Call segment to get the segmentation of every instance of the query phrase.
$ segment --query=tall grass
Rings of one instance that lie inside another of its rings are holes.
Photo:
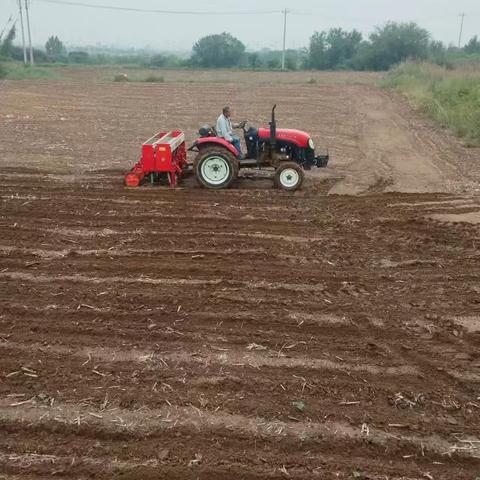
[[[466,140],[467,145],[474,146],[480,146],[480,65],[465,65],[452,70],[426,63],[406,62],[392,69],[381,82],[383,86],[399,89],[411,97],[418,106],[442,125],[454,131],[457,135]]]

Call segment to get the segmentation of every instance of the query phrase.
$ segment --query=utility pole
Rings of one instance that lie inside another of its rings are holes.
[[[18,0],[19,12],[20,21],[21,25],[22,41],[23,51],[24,63],[26,66],[27,62],[27,55],[25,41],[24,27],[23,18],[23,14],[21,0]]]
[[[282,61],[282,70],[285,70],[285,62],[286,42],[286,37],[287,17],[287,13],[288,13],[287,9],[284,9],[283,13],[284,15],[284,22],[283,41]]]
[[[464,19],[466,14],[464,13],[462,13],[461,16],[461,22],[459,38],[458,48],[460,49],[461,47],[462,34],[463,34]]]
[[[33,66],[34,64],[33,51],[31,35],[30,23],[28,5],[28,1],[30,0],[25,0],[25,6],[26,14],[27,26],[29,45],[30,61],[30,65]]]

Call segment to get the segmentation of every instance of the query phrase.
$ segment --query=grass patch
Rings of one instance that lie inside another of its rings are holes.
[[[42,79],[61,79],[62,77],[60,73],[54,69],[42,66],[26,66],[22,63],[18,62],[6,62],[0,65],[0,78],[11,80],[19,80]],[[2,75],[2,69],[3,71],[3,78]]]
[[[480,67],[472,65],[467,65],[453,69],[449,69],[426,63],[406,62],[392,69],[381,82],[382,86],[399,89],[404,92],[425,112],[443,126],[448,128],[455,132],[459,137],[464,138],[468,146],[480,146]]]

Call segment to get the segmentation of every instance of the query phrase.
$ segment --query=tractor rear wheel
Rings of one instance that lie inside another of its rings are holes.
[[[282,162],[275,172],[274,181],[275,187],[280,188],[284,190],[290,191],[294,191],[298,189],[302,186],[304,179],[304,172],[301,166],[294,162]]]
[[[209,147],[201,150],[196,157],[193,164],[193,169],[198,182],[201,186],[212,189],[221,189],[228,188],[234,183],[238,176],[239,167],[239,163],[233,154],[226,149],[215,147]]]

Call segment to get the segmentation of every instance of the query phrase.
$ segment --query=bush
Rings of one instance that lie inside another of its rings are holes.
[[[128,82],[129,80],[127,74],[116,74],[114,78],[114,82]]]
[[[7,71],[6,67],[2,64],[0,62],[0,79],[2,79],[6,78],[8,72]]]
[[[148,76],[141,81],[146,82],[150,82],[152,83],[157,82],[161,83],[164,82],[164,77],[162,76],[150,75]]]
[[[163,76],[158,76],[154,74],[150,74],[146,76],[137,75],[133,74],[130,77],[123,73],[121,74],[116,74],[113,80],[115,82],[135,82],[158,83],[163,83],[165,80]]]

